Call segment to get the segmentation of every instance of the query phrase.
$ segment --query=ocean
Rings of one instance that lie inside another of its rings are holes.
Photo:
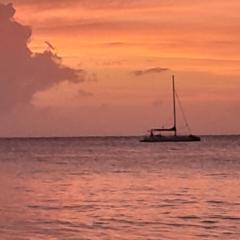
[[[116,240],[217,240],[240,240],[240,136],[224,136],[212,137],[203,137],[202,142],[182,143],[140,143],[136,137],[109,137],[14,139],[0,139],[0,240],[7,240]]]

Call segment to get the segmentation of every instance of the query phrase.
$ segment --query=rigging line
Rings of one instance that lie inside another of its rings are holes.
[[[175,94],[177,98],[177,99],[181,112],[184,119],[185,125],[191,135],[192,132],[190,126],[187,120],[186,115],[184,111],[179,97],[176,91],[175,90]]]

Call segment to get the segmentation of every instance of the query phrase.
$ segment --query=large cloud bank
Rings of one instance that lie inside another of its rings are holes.
[[[33,53],[28,47],[32,32],[30,27],[22,25],[14,20],[15,9],[13,8],[12,4],[0,4],[0,110],[5,111],[13,108],[17,105],[30,103],[34,94],[40,91],[43,91],[51,87],[55,84],[65,81],[78,82],[83,80],[83,71],[70,68],[62,64],[60,58],[49,49],[41,53]]]

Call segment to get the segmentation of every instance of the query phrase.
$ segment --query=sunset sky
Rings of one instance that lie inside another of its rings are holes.
[[[202,134],[225,134],[240,133],[240,15],[240,0],[234,0],[147,0],[40,0],[12,0],[16,12],[13,18],[7,15],[12,12],[5,6],[9,1],[0,0],[0,37],[4,39],[0,52],[0,76],[0,90],[2,101],[0,105],[1,115],[0,136],[67,136],[90,135],[142,135],[148,128],[172,125],[171,83],[171,75],[175,73],[177,90],[193,133]],[[180,132],[185,130],[180,112],[178,112]],[[18,65],[25,60],[29,63],[24,69]],[[11,26],[12,20],[18,22],[22,27]],[[7,61],[9,68],[9,73],[3,66]]]

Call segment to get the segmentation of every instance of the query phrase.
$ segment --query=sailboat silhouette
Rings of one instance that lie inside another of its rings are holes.
[[[173,98],[173,118],[174,120],[173,127],[169,128],[165,128],[153,129],[149,130],[150,134],[143,137],[140,141],[143,142],[186,142],[199,141],[202,139],[198,136],[192,135],[193,134],[187,135],[178,135],[177,132],[177,124],[176,105],[176,97],[175,82],[175,78],[176,77],[172,76],[172,80]],[[170,135],[163,135],[164,132],[171,132],[174,134]]]

